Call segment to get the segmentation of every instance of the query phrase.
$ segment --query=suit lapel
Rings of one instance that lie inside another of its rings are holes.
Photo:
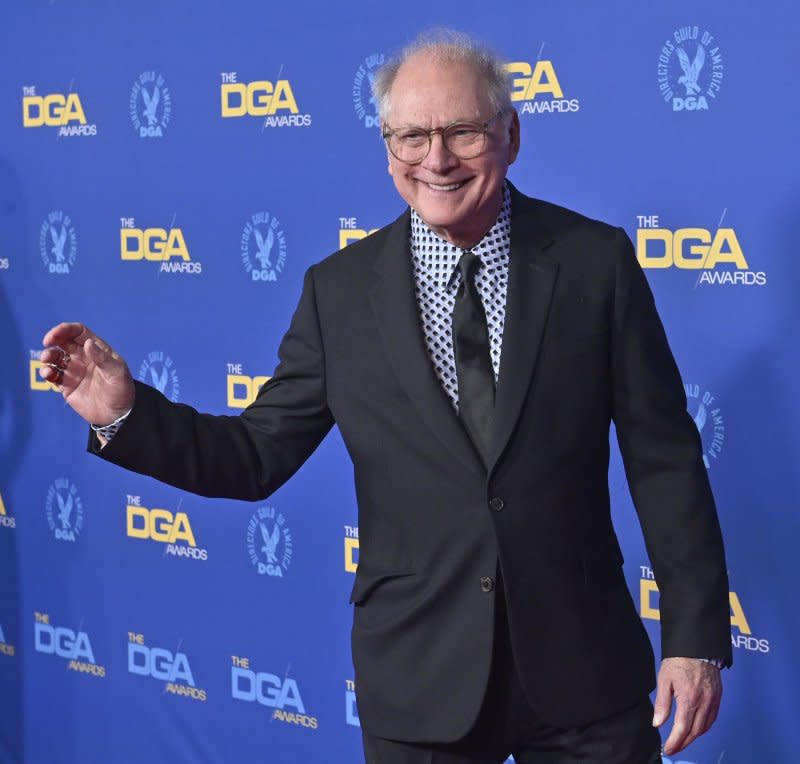
[[[386,353],[397,377],[431,431],[451,453],[471,469],[484,469],[482,461],[457,416],[436,375],[426,349],[414,287],[413,269],[409,249],[410,211],[407,210],[391,227],[374,265],[376,279],[369,291],[369,298]]]
[[[508,287],[500,368],[495,405],[490,471],[502,454],[515,427],[533,375],[547,318],[558,269],[557,264],[544,253],[553,237],[537,216],[535,203],[517,192],[512,186],[511,246]]]

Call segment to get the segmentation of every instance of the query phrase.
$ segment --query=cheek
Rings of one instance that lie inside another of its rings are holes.
[[[497,182],[501,181],[505,176],[508,165],[505,156],[494,156],[492,161],[488,161],[482,164],[478,173],[486,182],[492,185]]]

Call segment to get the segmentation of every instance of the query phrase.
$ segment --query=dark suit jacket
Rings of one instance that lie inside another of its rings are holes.
[[[730,657],[728,588],[721,536],[695,426],[688,415],[683,388],[647,284],[625,232],[557,207],[513,192],[509,286],[491,460],[484,464],[462,427],[434,373],[422,335],[409,254],[409,214],[308,270],[300,302],[279,350],[280,365],[255,402],[238,417],[201,415],[188,406],[171,404],[152,388],[137,384],[135,408],[124,427],[102,453],[102,457],[198,494],[256,500],[266,497],[294,473],[336,421],[354,463],[359,512],[360,560],[351,599],[355,605],[352,644],[360,718],[370,734],[402,740],[451,741],[469,730],[481,703],[492,657],[494,594],[480,584],[502,566],[514,653],[525,689],[538,716],[556,726],[581,725],[637,702],[654,687],[654,656],[621,572],[622,557],[610,519],[608,482],[609,424],[614,421],[629,483],[659,586],[663,656]]]

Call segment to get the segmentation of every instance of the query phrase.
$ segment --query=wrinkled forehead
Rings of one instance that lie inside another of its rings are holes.
[[[457,120],[484,121],[492,117],[492,107],[488,84],[485,78],[471,62],[442,60],[429,54],[420,54],[409,59],[400,67],[389,93],[388,104],[388,120],[395,126],[410,124],[431,127],[441,126]]]

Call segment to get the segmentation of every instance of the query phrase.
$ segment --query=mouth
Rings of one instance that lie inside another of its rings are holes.
[[[444,193],[457,191],[466,185],[470,180],[465,180],[463,181],[445,184],[428,182],[424,181],[418,181],[429,189],[435,192],[444,192]]]

